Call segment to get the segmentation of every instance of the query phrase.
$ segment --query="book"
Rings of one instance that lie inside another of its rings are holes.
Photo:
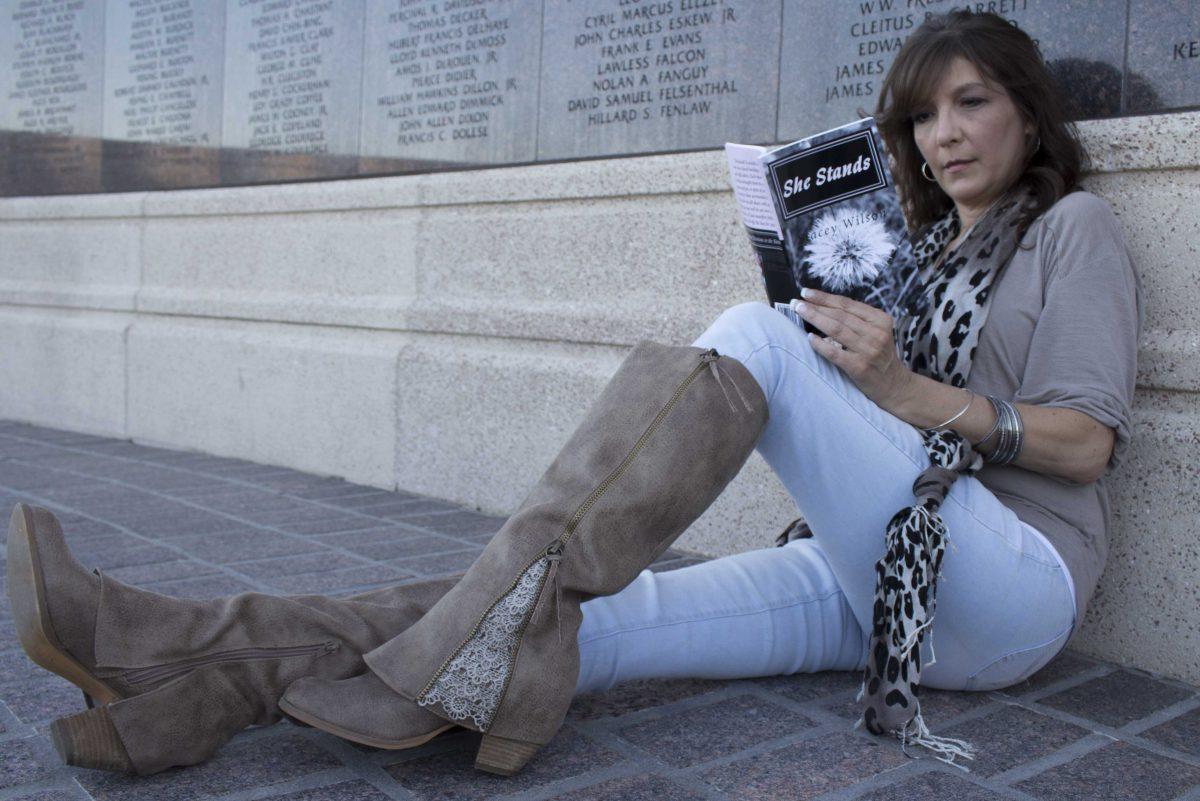
[[[825,334],[790,309],[802,286],[843,295],[887,311],[894,319],[904,314],[907,298],[916,283],[916,263],[901,206],[894,185],[881,138],[871,116],[771,149],[727,142],[725,149],[735,199],[761,273],[764,288],[771,304],[807,331]]]

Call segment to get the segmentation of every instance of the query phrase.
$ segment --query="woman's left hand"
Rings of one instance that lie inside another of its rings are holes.
[[[792,307],[808,322],[828,335],[808,334],[814,350],[844,371],[864,394],[886,411],[895,408],[907,389],[913,373],[896,355],[892,316],[882,310],[847,297],[805,288],[802,300],[792,300]]]

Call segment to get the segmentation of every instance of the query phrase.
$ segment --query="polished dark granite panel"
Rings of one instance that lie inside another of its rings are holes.
[[[1125,801],[1130,798],[1139,801],[1170,801],[1179,797],[1184,790],[1200,782],[1200,768],[1150,752],[1127,743],[1118,741],[1012,785],[1016,789],[1043,801]]]
[[[1141,113],[1200,106],[1200,0],[1175,0],[1169,3],[1158,0],[1131,0],[1129,18],[1128,81],[1126,87],[1126,113]]]
[[[447,11],[442,0],[407,3],[398,9],[395,0],[367,0],[364,44],[361,167],[365,173],[386,170],[390,159],[419,160],[457,164],[489,164],[531,161],[535,158],[541,5],[525,0],[493,0]]]
[[[453,799],[457,801],[481,801],[503,795],[525,793],[520,797],[530,797],[533,789],[580,775],[609,768],[623,760],[621,754],[606,745],[568,728],[563,728],[515,775],[506,777],[474,769],[472,765],[481,738],[478,733],[465,730],[441,735],[446,750],[425,749],[389,752],[391,758],[382,767],[408,795],[402,797],[418,799]]]
[[[857,691],[861,684],[861,674],[857,671],[822,671],[813,673],[806,673],[752,678],[747,681],[769,691],[777,693],[800,703],[837,694]],[[853,702],[861,713],[861,706],[851,697],[844,699],[847,708]]]
[[[1141,737],[1200,759],[1200,707],[1170,720],[1142,732]]]
[[[267,736],[229,744],[202,764],[184,769],[167,770],[150,776],[140,776],[96,770],[79,770],[74,777],[95,801],[180,801],[231,795],[252,787],[265,796],[263,791],[274,785],[290,782],[322,772],[342,768],[342,762],[310,740],[292,731],[280,729]]]
[[[926,772],[859,797],[856,801],[928,801],[932,799],[945,799],[949,801],[1000,801],[1009,797],[974,784],[965,779],[944,773]]]
[[[50,777],[50,772],[39,760],[28,742],[17,740],[0,743],[0,789],[30,782],[40,781]]]
[[[1019,706],[1006,704],[994,712],[950,727],[934,728],[936,735],[964,740],[971,744],[975,752],[975,759],[967,763],[975,776],[992,776],[1037,758],[1049,755],[1087,736],[1090,730]]]
[[[47,195],[73,193],[95,193],[101,191],[102,140],[97,137],[82,137],[11,130],[9,134],[8,155],[8,181],[0,190],[1,195]]]
[[[553,797],[550,801],[702,801],[706,796],[697,791],[683,787],[664,778],[647,774],[632,776],[624,776],[607,780],[583,789],[575,789]]]
[[[30,724],[80,712],[83,700],[79,689],[59,676],[40,670],[23,679],[0,686],[0,700],[20,721]]]
[[[226,4],[221,177],[224,183],[250,182],[347,175],[357,168],[362,61],[363,7],[358,3],[331,3],[326,0],[295,0],[286,4],[230,3]]]
[[[846,730],[813,738],[716,766],[699,773],[698,778],[735,798],[747,801],[776,801],[780,799],[808,799],[847,787],[866,777],[898,768],[910,760],[902,753],[898,742],[874,741]]]
[[[355,780],[326,786],[290,792],[283,795],[271,796],[271,801],[387,801],[390,797],[364,780]]]
[[[721,146],[726,140],[751,143],[770,141],[773,137],[778,80],[778,25],[781,1],[727,2],[720,0],[679,0],[661,1],[597,0],[586,3],[546,3],[542,44],[543,49],[538,154],[541,160]]]
[[[1154,714],[1174,704],[1194,697],[1194,691],[1175,682],[1165,682],[1141,671],[1123,669],[1095,678],[1037,700],[1040,705],[1090,719],[1114,727],[1120,727]]]
[[[214,0],[110,0],[105,21],[103,134],[105,138],[103,159],[104,187],[107,191],[213,185],[219,181],[218,149],[221,135],[224,23],[224,1]]]
[[[0,129],[0,197],[10,193],[11,191],[10,186],[11,182],[10,173],[11,166],[10,149],[10,145],[12,134],[10,131]],[[4,97],[3,88],[0,86],[0,98]],[[1,81],[4,76],[0,76]]]
[[[630,713],[664,705],[710,693],[724,686],[721,681],[704,679],[642,679],[622,682],[606,690],[582,694],[575,697],[568,712],[570,718],[581,721],[614,718]]]
[[[858,117],[860,108],[868,115],[874,112],[883,79],[903,41],[921,24],[927,14],[948,11],[949,4],[865,0],[853,3],[836,0],[784,0],[778,140],[787,141],[826,130]],[[1075,107],[1073,116],[1102,117],[1119,114],[1124,43],[1125,0],[1061,0],[1052,4],[1029,0],[1006,0],[994,4],[998,13],[1017,24],[1037,41],[1052,72],[1071,83],[1066,93]]]
[[[747,694],[725,699],[703,706],[694,707],[623,727],[616,733],[623,739],[639,747],[667,765],[682,768],[730,755],[766,741],[806,730],[816,725],[813,721],[801,714],[759,697]]]

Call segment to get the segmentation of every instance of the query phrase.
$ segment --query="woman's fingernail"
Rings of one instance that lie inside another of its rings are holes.
[[[809,288],[802,288],[800,293],[802,297],[806,298],[810,297],[811,291]]]

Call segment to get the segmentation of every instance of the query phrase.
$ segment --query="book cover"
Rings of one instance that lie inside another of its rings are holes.
[[[907,230],[882,143],[872,117],[867,117],[771,150],[732,144],[725,146],[735,193],[762,275],[768,298],[773,304],[788,304],[804,286],[849,297],[896,315],[902,298],[915,278],[916,267]],[[768,228],[761,206],[769,199],[774,212],[774,225]],[[807,332],[819,330],[797,317]],[[759,161],[758,171],[749,166],[752,159]]]

